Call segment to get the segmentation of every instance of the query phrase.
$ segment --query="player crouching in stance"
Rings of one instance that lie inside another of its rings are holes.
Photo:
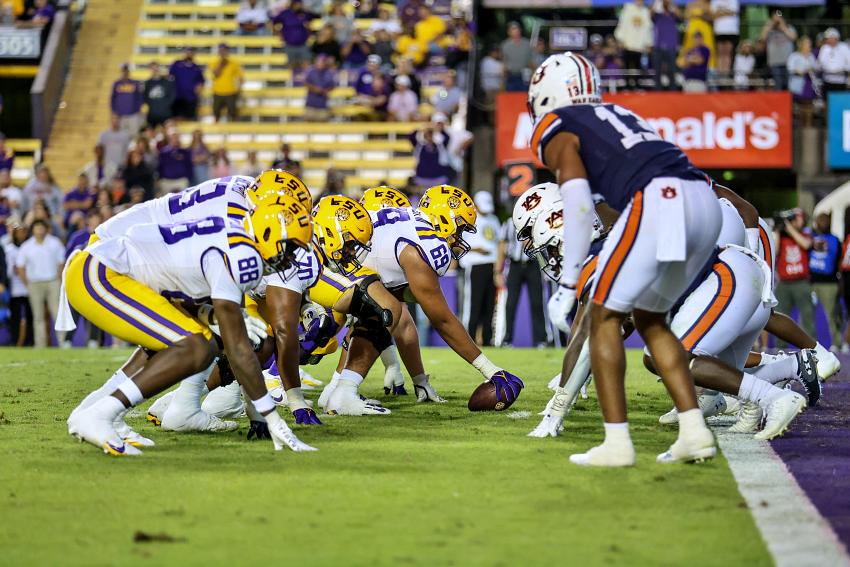
[[[535,125],[530,145],[544,164],[558,177],[564,209],[564,258],[558,291],[552,296],[550,311],[565,321],[575,302],[577,280],[591,243],[594,203],[591,193],[599,193],[613,209],[623,213],[613,227],[598,259],[598,276],[591,291],[591,364],[605,424],[605,442],[584,453],[571,456],[573,464],[603,466],[632,466],[636,456],[628,428],[624,382],[626,362],[622,328],[629,312],[633,312],[635,327],[648,346],[664,383],[679,412],[679,437],[669,450],[657,456],[659,462],[703,461],[716,455],[715,441],[699,409],[686,353],[666,324],[666,314],[709,259],[720,230],[721,212],[715,195],[705,178],[676,146],[665,141],[640,117],[617,105],[602,103],[598,70],[582,56],[570,53],[548,57],[533,74],[527,102]]]
[[[190,299],[210,298],[216,314],[224,350],[236,378],[250,398],[257,411],[265,417],[275,448],[280,451],[284,445],[296,451],[316,450],[300,441],[281,419],[267,391],[258,362],[247,333],[240,306],[244,295],[259,283],[263,274],[290,269],[298,248],[308,248],[313,231],[308,212],[293,199],[284,205],[261,207],[240,218],[212,216],[170,225],[137,224],[120,236],[96,241],[68,262],[65,275],[65,287],[70,304],[87,319],[114,336],[156,352],[138,373],[117,385],[115,391],[83,409],[76,410],[68,420],[69,433],[114,455],[140,454],[140,450],[124,442],[112,424],[121,413],[189,376],[206,372],[219,352],[210,329],[163,297],[163,293],[178,292]]]

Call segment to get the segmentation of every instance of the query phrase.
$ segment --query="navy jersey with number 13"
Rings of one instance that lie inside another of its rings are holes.
[[[579,151],[592,192],[603,197],[612,208],[621,211],[627,206],[634,194],[644,188],[652,179],[660,177],[673,177],[683,179],[705,179],[704,175],[692,165],[683,152],[675,145],[662,139],[648,123],[632,112],[614,103],[572,105],[554,110],[542,116],[535,125],[530,145],[543,164],[546,145],[559,133],[570,132],[578,137],[580,145]]]

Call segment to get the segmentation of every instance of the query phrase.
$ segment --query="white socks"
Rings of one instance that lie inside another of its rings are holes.
[[[629,427],[628,422],[616,423],[608,423],[604,423],[605,437],[604,444],[620,444],[625,443],[629,445],[632,444],[629,432]]]
[[[116,398],[110,395],[107,395],[91,405],[90,412],[112,424],[118,416],[122,414],[126,409],[123,403]]]
[[[757,378],[751,375],[744,373],[738,396],[743,399],[757,403],[763,411],[767,411],[768,407],[777,399],[783,395],[784,391],[766,381]]]
[[[176,391],[172,400],[171,404],[187,405],[193,407],[197,407],[200,412],[201,404],[201,397],[208,392],[206,382],[215,367],[215,363],[212,363],[207,369],[186,378],[182,381]]]
[[[87,395],[78,406],[74,409],[72,413],[85,409],[89,407],[99,400],[107,396],[116,390],[121,383],[128,379],[128,376],[124,373],[123,369],[118,369],[101,387]]]
[[[344,383],[349,384],[353,384],[355,390],[363,382],[364,378],[360,375],[354,371],[349,369],[344,369],[339,376],[339,380],[338,387],[343,385]]]
[[[679,437],[685,436],[695,431],[700,430],[707,429],[702,411],[699,407],[682,412],[678,412],[679,432]]]
[[[761,380],[774,384],[783,380],[788,380],[796,378],[798,370],[797,356],[791,356],[770,362],[749,370],[747,373]]]

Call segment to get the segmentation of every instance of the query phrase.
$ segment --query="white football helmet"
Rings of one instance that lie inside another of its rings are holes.
[[[561,199],[559,186],[551,181],[533,186],[520,195],[515,204],[512,215],[512,219],[515,227],[517,240],[521,242],[530,240],[532,236],[532,226],[540,212],[551,208],[556,204],[560,205]]]
[[[537,68],[530,81],[527,103],[529,112],[534,122],[550,111],[574,104],[593,104],[601,102],[601,80],[597,68],[584,56],[570,52],[550,56]]]
[[[564,218],[563,210],[560,201],[551,206],[541,210],[534,221],[531,232],[531,239],[527,248],[527,253],[531,258],[536,259],[543,272],[554,281],[559,281],[562,262],[563,248]],[[595,241],[603,236],[603,226],[598,216],[594,214],[591,241]]]

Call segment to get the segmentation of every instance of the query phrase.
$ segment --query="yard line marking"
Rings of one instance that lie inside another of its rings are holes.
[[[850,566],[850,557],[829,524],[820,514],[802,490],[793,476],[768,442],[755,440],[750,435],[718,433],[717,437],[719,444],[759,530],[777,567],[793,567]]]

